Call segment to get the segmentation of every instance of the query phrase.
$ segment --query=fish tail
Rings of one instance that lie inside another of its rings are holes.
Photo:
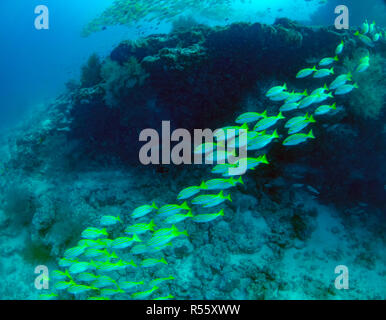
[[[156,227],[156,224],[155,226],[154,220],[150,220],[152,221],[149,223],[149,230],[154,231],[154,227]]]
[[[142,242],[142,240],[137,236],[139,235],[135,234],[133,236],[133,241],[136,242]],[[154,229],[151,230],[154,231]]]
[[[269,164],[269,160],[268,162],[267,158],[265,153],[263,156],[262,154],[260,161],[265,164]]]
[[[190,210],[192,209],[188,206],[188,205],[186,201],[181,205],[181,209]]]
[[[314,139],[315,139],[315,137],[313,133],[312,129],[311,129],[307,136],[308,137]]]
[[[336,102],[334,102],[332,106],[331,104],[331,109],[337,110],[336,109]]]
[[[208,187],[205,182],[206,181],[202,181],[201,186],[200,184],[200,189],[208,189]]]
[[[248,124],[246,123],[245,123],[239,128],[242,129],[248,130],[249,128]]]
[[[244,185],[244,183],[242,179],[242,176],[240,176],[238,180],[235,182],[239,182],[239,183]]]
[[[152,205],[152,207],[157,210],[158,210],[158,208],[153,200]]]
[[[161,263],[168,264],[166,260],[162,257],[160,261]]]
[[[273,138],[279,138],[279,136],[276,129],[275,129],[272,135]]]
[[[219,213],[220,216],[224,216],[224,209],[221,209]]]
[[[228,200],[231,202],[232,202],[232,201],[230,193],[229,195],[224,198]]]

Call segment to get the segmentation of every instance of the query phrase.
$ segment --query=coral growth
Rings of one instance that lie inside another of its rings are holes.
[[[386,95],[385,89],[386,85],[385,71],[386,69],[385,59],[378,53],[369,53],[369,51],[361,48],[355,51],[352,58],[346,58],[344,62],[345,67],[353,72],[353,79],[358,85],[360,89],[355,91],[350,95],[349,100],[350,107],[348,108],[348,112],[357,118],[365,120],[376,120],[380,118],[385,107]],[[370,59],[370,66],[367,72],[361,73],[355,72],[361,58],[369,55]]]
[[[136,86],[142,86],[147,78],[148,75],[134,56],[132,57],[122,65],[114,61],[107,59],[103,65],[101,74],[104,81],[105,95],[105,101],[108,106],[113,107],[118,105],[123,100],[124,100],[133,93]]]
[[[97,84],[102,80],[101,75],[101,71],[102,67],[100,59],[98,55],[96,54],[92,54],[89,58],[87,62],[87,64],[82,67],[81,78],[81,86],[86,88],[91,87]]]

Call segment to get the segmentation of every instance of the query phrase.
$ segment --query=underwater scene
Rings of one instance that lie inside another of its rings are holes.
[[[382,0],[39,0],[19,1],[3,0],[0,4],[0,65],[0,300],[384,300],[386,296],[386,98],[386,2]]]

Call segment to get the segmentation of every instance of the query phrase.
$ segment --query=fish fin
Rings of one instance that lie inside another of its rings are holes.
[[[133,236],[133,241],[136,242],[142,242],[142,240],[137,236],[139,235],[135,234]],[[151,230],[154,231],[154,229]]]
[[[269,161],[267,159],[266,154],[265,154],[261,156],[261,161],[260,159],[261,163],[268,164],[269,164]]]
[[[248,130],[249,128],[247,123],[245,123],[239,128],[242,129]]]
[[[188,230],[185,230],[180,233],[186,236],[189,237],[189,235],[187,231]]]
[[[155,225],[154,220],[150,220],[152,221],[149,223],[149,230],[154,231],[154,227],[156,227],[156,223]]]
[[[186,201],[180,206],[181,209],[190,210],[191,210],[191,209],[188,205]]]
[[[206,181],[202,181],[201,185],[198,187],[201,189],[207,189],[208,188],[205,182]]]

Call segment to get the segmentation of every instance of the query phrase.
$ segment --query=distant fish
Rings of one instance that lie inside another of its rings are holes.
[[[313,73],[317,71],[316,66],[312,67],[314,68],[306,68],[301,70],[297,73],[296,78],[303,78],[307,77]]]
[[[311,192],[317,195],[318,195],[321,193],[313,187],[309,185],[307,185],[307,189]]]
[[[369,25],[366,19],[365,23],[364,21],[361,27],[361,31],[363,34],[367,34],[369,31]]]
[[[152,205],[145,205],[138,207],[132,212],[131,217],[134,218],[139,218],[144,216],[148,214],[154,210],[156,209],[157,210],[158,208],[153,201]]]
[[[83,237],[81,238],[91,239],[95,239],[103,237],[108,237],[108,233],[107,233],[106,229],[102,229],[94,228],[90,227],[83,231],[81,235]]]
[[[283,86],[276,86],[269,89],[266,94],[267,97],[273,96],[277,94],[286,90],[287,90],[287,87],[285,82]]]
[[[231,202],[232,202],[230,195],[224,196],[223,191],[222,189],[219,194],[215,195],[201,195],[197,197],[192,200],[192,204],[196,205],[200,205],[207,208],[216,206],[222,203],[227,200]]]
[[[117,224],[119,222],[121,222],[121,220],[119,216],[115,217],[116,216],[104,216],[101,218],[100,225],[103,226],[109,226]]]
[[[340,55],[343,51],[344,47],[344,44],[343,39],[341,42],[337,47],[335,51],[336,55]]]
[[[332,58],[331,57],[323,58],[319,63],[320,66],[327,66],[332,64],[337,61],[339,61],[339,60],[338,56],[336,56]]]
[[[358,88],[359,88],[357,84],[355,82],[353,85],[349,84],[344,85],[337,88],[335,92],[335,95],[343,95],[348,93],[352,91],[353,89]]]
[[[336,103],[331,104],[333,105],[323,105],[318,107],[315,111],[315,115],[323,115],[328,113],[332,110],[336,110]]]
[[[194,216],[192,220],[197,223],[204,223],[212,221],[216,219],[221,216],[224,216],[224,209],[221,209],[218,213],[212,214],[202,214]]]
[[[189,198],[195,195],[201,191],[202,190],[206,190],[207,188],[207,184],[206,186],[205,182],[202,182],[200,186],[194,186],[188,187],[184,189],[181,191],[180,192],[177,197],[178,200],[184,200]]]
[[[248,112],[243,114],[238,117],[237,118],[235,122],[239,124],[254,122],[258,120],[267,116],[267,111],[262,112],[264,113],[250,112]]]
[[[279,120],[284,119],[286,119],[285,118],[280,111],[279,114],[276,116],[267,117],[262,119],[258,121],[253,130],[256,131],[262,131],[267,129],[271,127],[276,124]]]
[[[330,84],[329,89],[332,90],[336,89],[340,86],[344,85],[347,81],[351,81],[351,78],[352,76],[350,72],[348,74],[344,74],[340,75]]]
[[[300,144],[308,140],[309,139],[315,139],[315,137],[313,134],[312,130],[309,130],[311,131],[307,134],[298,133],[290,136],[285,139],[283,143],[283,145],[288,146],[292,146]]]
[[[330,68],[332,69],[320,69],[315,72],[313,76],[315,78],[321,78],[329,76],[333,74],[334,74],[334,68]]]
[[[372,40],[367,36],[363,34],[359,33],[359,31],[357,31],[357,32],[353,34],[358,37],[361,42],[370,47],[374,47],[374,44]]]

